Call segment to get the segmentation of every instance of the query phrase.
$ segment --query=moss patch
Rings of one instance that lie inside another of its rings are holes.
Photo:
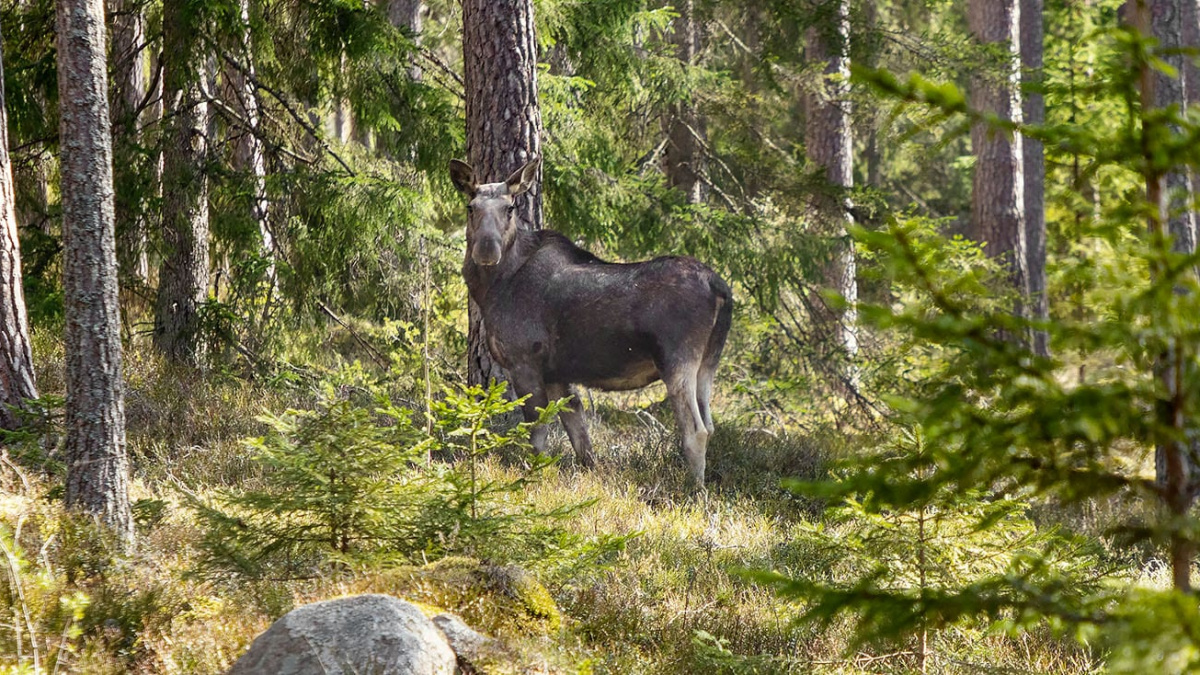
[[[450,557],[425,566],[401,567],[362,579],[355,589],[360,592],[378,592],[389,593],[418,604],[423,609],[432,608],[457,614],[473,628],[493,635],[522,636],[557,632],[562,626],[562,614],[546,588],[530,573],[518,567],[490,565],[466,557]]]

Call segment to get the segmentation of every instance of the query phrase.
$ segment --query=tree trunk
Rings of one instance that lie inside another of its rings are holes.
[[[1177,51],[1184,46],[1184,4],[1194,4],[1194,0],[1151,0],[1150,5],[1153,36],[1158,40],[1162,59],[1178,72],[1175,77],[1159,71],[1155,72],[1154,103],[1155,108],[1168,108],[1173,106],[1182,110],[1187,104],[1185,97],[1185,84],[1186,78],[1185,57]],[[1196,250],[1197,242],[1196,224],[1190,206],[1192,202],[1192,190],[1187,169],[1181,166],[1165,174],[1165,188],[1167,192],[1169,217],[1168,230],[1173,240],[1174,251],[1190,254]]]
[[[60,0],[57,9],[57,58],[61,117],[60,140],[62,151],[61,189],[63,214],[66,377],[66,505],[89,512],[114,529],[123,543],[132,544],[133,526],[128,495],[128,463],[125,446],[122,367],[115,244],[110,119],[107,96],[104,0]]]
[[[231,67],[226,68],[226,81],[233,109],[239,112],[245,125],[238,137],[234,152],[234,168],[249,175],[253,191],[252,214],[260,232],[260,254],[267,263],[265,277],[273,293],[276,284],[275,245],[270,223],[270,204],[266,194],[266,165],[260,125],[260,108],[257,91],[251,80],[256,77],[250,32],[249,0],[239,0],[241,23],[243,29],[241,51],[243,55],[243,66],[249,77],[240,69]]]
[[[165,105],[163,175],[163,216],[162,231],[165,257],[160,268],[153,341],[158,350],[174,361],[197,365],[203,356],[198,311],[207,294],[209,263],[208,183],[205,164],[207,160],[208,107],[203,91],[206,63],[196,36],[197,27],[189,23],[190,17],[183,3],[169,2],[164,5],[163,25],[163,71]]]
[[[670,185],[683,191],[689,204],[702,204],[707,200],[708,186],[705,181],[706,159],[704,147],[706,131],[703,118],[699,115],[695,102],[689,99],[680,102],[673,106],[669,127],[666,160],[668,180]],[[696,20],[693,0],[681,0],[674,5],[679,14],[674,21],[673,41],[676,46],[677,58],[687,67],[695,66],[698,61],[703,36],[702,25]]]
[[[1048,307],[1046,267],[1045,180],[1044,150],[1041,141],[1023,136],[1024,204],[1031,319],[1040,320],[1048,319]],[[1033,125],[1043,124],[1045,119],[1045,105],[1043,93],[1033,90],[1041,86],[1043,61],[1043,0],[1021,0],[1020,13],[1020,48],[1024,82],[1028,85],[1023,103],[1024,122]],[[1032,335],[1032,350],[1040,356],[1049,356],[1048,332],[1036,329]]]
[[[0,429],[15,429],[21,422],[14,410],[24,407],[24,399],[37,398],[22,280],[19,243],[15,207],[15,195],[13,175],[8,151],[7,110],[4,95],[3,65],[0,61]]]
[[[1155,371],[1164,388],[1164,398],[1157,403],[1155,414],[1161,439],[1156,444],[1156,472],[1166,513],[1163,519],[1178,520],[1185,518],[1194,500],[1190,487],[1192,469],[1186,439],[1188,425],[1183,404],[1185,399],[1183,369],[1189,361],[1177,342],[1168,345],[1156,360]],[[1142,63],[1139,74],[1139,90],[1141,101],[1141,140],[1148,209],[1148,233],[1152,240],[1158,241],[1171,235],[1168,183],[1168,173],[1163,173],[1152,160],[1159,150],[1152,145],[1152,140],[1163,135],[1151,127],[1154,109],[1168,96],[1159,91],[1165,83],[1169,93],[1176,87],[1164,82],[1160,74],[1148,64]],[[1179,13],[1163,12],[1162,0],[1128,0],[1122,8],[1126,19],[1143,35],[1157,34],[1166,38],[1180,27],[1160,26],[1160,18],[1169,16],[1178,23]],[[1185,592],[1191,589],[1190,579],[1194,547],[1186,533],[1173,530],[1170,534],[1170,553],[1174,588]],[[1151,276],[1159,279],[1165,272],[1165,263],[1152,260]],[[1175,238],[1171,246],[1178,248],[1180,241]]]
[[[424,3],[420,0],[387,0],[387,15],[392,26],[405,31],[416,37],[420,35],[423,27],[423,17]],[[409,69],[409,75],[415,81],[421,80],[423,75],[421,68],[414,60]]]
[[[1181,0],[1182,12],[1182,37],[1184,46],[1191,49],[1200,48],[1200,0]],[[1196,64],[1195,58],[1185,58],[1182,72],[1184,87],[1184,105],[1200,105],[1200,68]],[[1190,170],[1191,190],[1193,195],[1200,193],[1200,171]],[[1200,230],[1200,217],[1193,211],[1192,216],[1194,224]]]
[[[1148,92],[1143,92],[1153,108],[1183,108],[1187,105],[1186,90],[1195,86],[1187,82],[1189,73],[1184,56],[1176,52],[1186,44],[1185,37],[1190,31],[1186,26],[1190,19],[1195,22],[1195,0],[1148,0],[1150,29],[1164,52],[1159,56],[1177,71],[1175,78],[1156,70]],[[1196,251],[1197,239],[1195,216],[1190,207],[1193,195],[1191,180],[1185,167],[1176,167],[1162,175],[1149,180],[1158,180],[1162,203],[1160,216],[1166,224],[1166,232],[1171,238],[1173,251],[1190,255]],[[1156,481],[1170,493],[1175,469],[1183,473],[1178,479],[1189,488],[1197,478],[1197,470],[1192,460],[1192,454],[1180,449],[1180,457],[1173,457],[1173,442],[1156,446]],[[1176,386],[1176,369],[1192,367],[1178,354],[1174,354],[1161,366],[1162,376],[1169,389]],[[1172,133],[1179,134],[1179,128],[1172,128]],[[1178,461],[1179,466],[1173,469],[1173,461]],[[1180,420],[1190,426],[1190,420]]]
[[[1024,205],[1023,145],[1021,136],[989,128],[985,122],[979,121],[972,126],[972,146],[976,158],[973,178],[972,219],[976,239],[985,245],[985,252],[1001,263],[1007,271],[1010,285],[1017,291],[1018,297],[1014,311],[1017,316],[1026,316],[1029,291],[1028,252]],[[970,29],[982,45],[997,45],[1004,56],[998,73],[982,73],[972,78],[971,107],[978,111],[993,113],[1002,119],[1017,122],[1023,120],[1019,90],[1019,8],[1016,0],[970,0],[968,14]]]
[[[143,44],[145,37],[144,21],[138,0],[108,0],[112,19],[112,52],[114,95],[112,110],[112,124],[114,135],[114,151],[120,160],[115,163],[115,216],[117,237],[119,242],[118,255],[122,276],[144,283],[148,275],[145,224],[139,217],[140,210],[138,203],[141,190],[137,178],[139,163],[132,161],[139,138],[139,107],[146,96],[145,55]]]
[[[464,0],[462,4],[468,162],[474,167],[479,182],[499,182],[530,160],[541,155],[541,121],[537,95],[537,60],[532,0]],[[469,306],[468,381],[474,384],[485,384],[493,379],[506,380],[505,374],[488,352],[485,328],[482,324],[478,307],[472,301]],[[523,228],[541,230],[543,221],[541,174],[541,168],[531,190],[516,198],[516,213]]]
[[[808,61],[825,63],[824,77],[818,90],[805,94],[806,121],[805,138],[807,155],[814,164],[824,168],[824,177],[828,184],[820,190],[817,202],[822,220],[832,223],[829,230],[834,242],[825,271],[826,283],[850,303],[844,311],[827,310],[818,320],[828,323],[837,350],[841,351],[844,359],[856,357],[858,348],[856,303],[857,295],[855,252],[846,228],[852,221],[848,191],[853,185],[853,150],[849,82],[849,0],[827,0],[835,4],[832,8],[837,20],[832,27],[811,28],[807,37],[806,56]]]

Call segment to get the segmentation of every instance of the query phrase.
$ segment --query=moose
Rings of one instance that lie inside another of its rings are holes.
[[[683,440],[683,453],[694,482],[703,488],[708,437],[714,431],[710,405],[715,373],[731,325],[732,295],[729,286],[710,268],[691,257],[661,257],[641,263],[607,263],[553,230],[531,231],[519,225],[513,200],[531,188],[541,164],[535,157],[501,183],[478,183],[472,166],[452,159],[449,170],[455,187],[470,199],[463,275],[471,298],[480,309],[490,354],[508,373],[516,395],[529,397],[522,406],[525,420],[532,422],[539,417],[537,409],[572,393],[572,403],[559,414],[580,465],[595,465],[579,396],[570,389],[573,384],[609,391],[638,389],[661,379],[665,384]],[[548,428],[535,427],[530,440],[536,451],[544,453]]]

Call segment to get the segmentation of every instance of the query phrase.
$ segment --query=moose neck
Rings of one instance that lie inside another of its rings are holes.
[[[488,266],[476,264],[471,255],[472,242],[468,241],[463,270],[463,274],[471,297],[480,307],[484,306],[484,300],[491,289],[514,275],[524,264],[536,249],[537,233],[518,226],[511,244],[503,252],[499,264]]]

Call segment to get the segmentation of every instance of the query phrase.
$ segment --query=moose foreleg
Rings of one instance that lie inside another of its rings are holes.
[[[539,408],[545,408],[548,404],[547,392],[540,373],[529,369],[521,369],[515,368],[510,371],[510,380],[517,398],[529,395],[522,407],[524,422],[529,423],[536,422],[540,416]],[[535,452],[545,454],[549,429],[546,424],[534,426],[530,433],[530,442]]]
[[[567,385],[559,384],[547,384],[548,399],[557,400],[571,395],[572,399],[566,408],[559,414],[561,420],[576,454],[576,461],[582,466],[590,468],[595,466],[595,460],[583,413],[583,406],[581,398],[578,393],[572,392]]]

